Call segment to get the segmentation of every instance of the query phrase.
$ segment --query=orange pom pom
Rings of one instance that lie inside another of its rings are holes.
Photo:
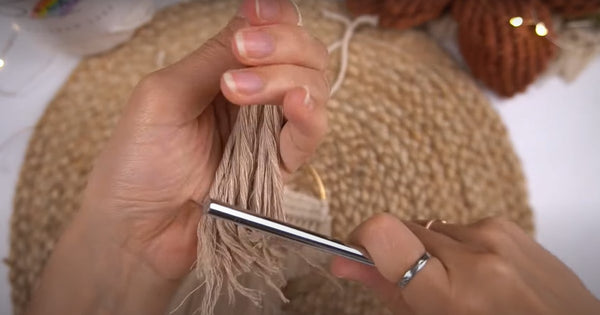
[[[545,70],[555,51],[555,45],[548,39],[553,36],[552,22],[549,8],[543,3],[538,0],[456,0],[453,5],[453,14],[458,23],[458,43],[462,54],[473,75],[501,96],[510,96],[523,91]]]
[[[399,29],[405,29],[416,26],[440,16],[451,0],[346,0],[347,6],[350,12],[355,15],[368,14],[374,14],[379,16],[380,20],[380,25],[386,27],[391,27]]]

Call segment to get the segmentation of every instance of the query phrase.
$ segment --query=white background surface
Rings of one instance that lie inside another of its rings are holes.
[[[538,240],[571,267],[583,280],[596,296],[600,296],[600,232],[598,228],[600,224],[600,60],[596,59],[577,81],[570,85],[565,84],[557,78],[551,78],[535,84],[526,93],[508,100],[500,100],[492,97],[493,104],[505,121],[517,152],[521,158],[529,185],[530,198],[535,214]],[[7,257],[10,215],[12,211],[12,198],[20,167],[31,131],[46,105],[77,63],[77,58],[41,50],[39,56],[52,61],[42,73],[27,86],[27,92],[14,97],[0,97],[0,258]],[[0,314],[10,314],[10,294],[6,266],[0,265]],[[8,37],[9,24],[7,19],[0,17],[0,47]],[[25,68],[30,60],[17,59],[11,66]]]

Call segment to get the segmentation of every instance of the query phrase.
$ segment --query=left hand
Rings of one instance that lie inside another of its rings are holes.
[[[330,95],[324,72],[328,54],[325,46],[297,25],[299,15],[289,0],[271,0],[262,10],[277,9],[277,15],[266,20],[257,16],[254,1],[245,1],[242,5],[242,12],[246,18],[236,17],[217,35],[186,58],[145,78],[135,89],[116,131],[98,161],[89,181],[83,211],[97,217],[94,222],[104,221],[118,235],[116,240],[155,269],[158,274],[170,280],[185,276],[196,259],[197,227],[202,212],[190,200],[201,202],[208,192],[230,131],[233,126],[239,107],[254,104],[272,104],[282,106],[287,123],[283,126],[280,137],[281,168],[284,176],[298,168],[313,152],[326,132],[326,114],[324,105]]]
[[[188,274],[196,258],[197,239],[196,232],[202,211],[190,200],[201,202],[209,190],[224,147],[240,106],[255,104],[269,104],[280,105],[287,120],[280,134],[281,169],[284,176],[298,168],[314,151],[326,132],[326,113],[324,105],[330,95],[324,71],[328,56],[326,47],[297,24],[299,16],[293,4],[287,0],[246,0],[235,18],[217,35],[191,54],[173,65],[149,75],[136,87],[110,140],[95,165],[86,189],[82,208],[57,245],[33,298],[31,313],[52,313],[46,306],[62,299],[54,289],[67,285],[59,276],[73,278],[76,294],[105,295],[103,300],[111,300],[107,309],[121,311],[120,303],[133,304],[139,296],[143,308],[156,295],[168,295],[163,288],[172,289],[182,277]],[[96,287],[86,293],[89,283]]]

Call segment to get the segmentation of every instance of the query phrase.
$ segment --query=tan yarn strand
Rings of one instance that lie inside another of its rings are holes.
[[[236,205],[267,216],[282,220],[284,217],[281,205],[283,189],[279,168],[278,137],[282,122],[282,115],[279,107],[270,105],[257,105],[242,108],[224,150],[222,160],[217,170],[212,188],[209,193],[209,197],[227,203]],[[203,314],[212,314],[220,293],[224,289],[227,293],[229,301],[233,303],[236,292],[248,298],[255,304],[260,304],[261,292],[246,287],[237,280],[239,276],[246,273],[251,273],[262,278],[285,300],[279,288],[284,283],[276,250],[267,245],[267,240],[264,236],[229,223],[207,217],[199,224],[198,231],[199,244],[196,271],[197,276],[203,283],[203,298],[199,310]]]

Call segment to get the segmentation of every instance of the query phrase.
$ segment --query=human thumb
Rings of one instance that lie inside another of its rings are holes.
[[[131,106],[127,109],[125,114],[143,118],[146,123],[177,124],[188,121],[199,116],[213,100],[220,90],[220,79],[223,73],[228,70],[242,67],[233,54],[231,46],[233,36],[237,30],[248,25],[246,19],[236,14],[220,32],[184,58],[169,66],[146,76],[138,85],[134,91],[130,102]]]

